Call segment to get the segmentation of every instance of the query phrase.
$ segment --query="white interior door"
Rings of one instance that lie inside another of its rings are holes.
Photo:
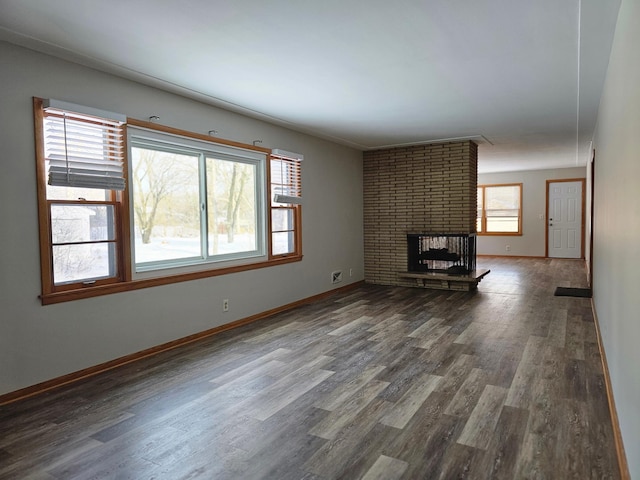
[[[549,209],[547,213],[548,225],[548,256],[554,258],[582,258],[582,227],[583,223],[582,200],[582,181],[569,181],[567,182],[548,182],[548,201]]]

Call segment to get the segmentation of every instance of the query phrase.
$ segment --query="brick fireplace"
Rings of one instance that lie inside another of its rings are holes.
[[[386,285],[416,286],[415,280],[401,277],[399,273],[408,270],[407,235],[417,233],[475,233],[477,199],[477,145],[471,141],[465,141],[376,150],[364,152],[364,234],[365,282]]]

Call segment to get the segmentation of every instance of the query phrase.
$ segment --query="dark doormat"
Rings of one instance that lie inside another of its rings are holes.
[[[591,298],[592,292],[590,288],[575,288],[561,287],[557,287],[554,294],[556,296],[582,297],[587,298]]]

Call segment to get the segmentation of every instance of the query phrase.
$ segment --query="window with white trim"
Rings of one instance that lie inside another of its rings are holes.
[[[137,272],[170,267],[265,256],[264,224],[265,220],[264,184],[266,157],[264,153],[223,146],[129,127],[131,202],[133,212],[134,262]]]

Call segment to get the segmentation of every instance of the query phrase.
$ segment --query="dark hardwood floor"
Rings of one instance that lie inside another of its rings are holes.
[[[475,292],[458,292],[368,285],[111,371],[39,396],[0,407],[0,479],[317,479],[620,479],[590,299],[552,296],[557,286],[586,287],[583,261],[566,260],[480,258],[479,267],[492,269]]]

